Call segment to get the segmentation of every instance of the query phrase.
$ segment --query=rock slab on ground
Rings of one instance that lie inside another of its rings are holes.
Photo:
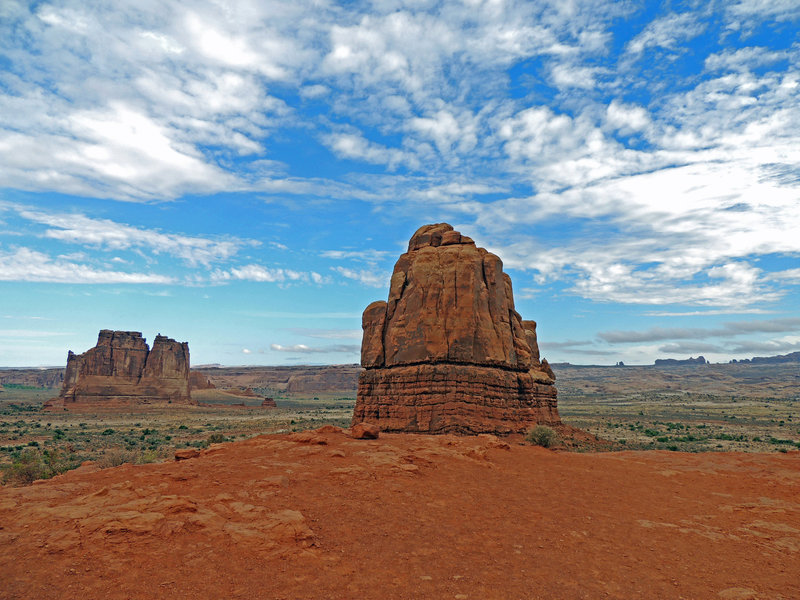
[[[515,310],[511,280],[497,256],[475,245],[473,240],[444,223],[423,226],[412,236],[408,248],[395,265],[387,301],[374,302],[365,309],[362,320],[363,334],[361,363],[365,370],[361,373],[353,424],[364,421],[378,424],[381,430],[435,433],[509,433],[525,431],[537,423],[559,424],[554,376],[546,360],[540,359],[534,321],[524,321]]]

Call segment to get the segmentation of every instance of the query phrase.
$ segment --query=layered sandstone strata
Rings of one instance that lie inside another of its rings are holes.
[[[64,408],[87,406],[108,407],[155,403],[191,403],[189,379],[189,351],[187,342],[181,343],[160,334],[156,336],[151,350],[140,332],[101,330],[95,347],[82,354],[68,353],[64,382],[58,399]]]
[[[397,261],[391,280],[388,302],[378,301],[369,305],[363,313],[362,367],[353,424],[364,421],[377,423],[382,430],[436,433],[501,433],[524,432],[536,423],[560,424],[553,373],[546,361],[540,360],[535,321],[523,321],[515,310],[510,277],[503,272],[502,261],[445,223],[423,226],[411,238],[408,249]]]

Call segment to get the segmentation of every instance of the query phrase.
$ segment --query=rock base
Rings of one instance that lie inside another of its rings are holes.
[[[446,364],[424,364],[365,370],[360,374],[358,394],[352,424],[366,421],[377,425],[383,431],[393,432],[448,433],[470,434],[487,433],[499,434],[524,433],[536,424],[560,424],[556,389],[552,381],[538,373],[508,370],[486,366]]]

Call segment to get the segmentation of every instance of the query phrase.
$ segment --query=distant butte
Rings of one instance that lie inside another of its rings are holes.
[[[189,374],[189,348],[186,342],[181,343],[162,335],[157,335],[151,350],[140,332],[101,330],[95,347],[82,354],[68,353],[63,385],[59,397],[45,404],[45,408],[118,408],[157,403],[193,404],[190,393]]]
[[[370,304],[363,313],[362,367],[352,424],[370,421],[385,431],[476,434],[481,433],[505,434],[525,431],[536,424],[560,425],[553,372],[545,359],[540,361],[535,321],[524,321],[515,310],[510,276],[504,273],[501,260],[446,223],[422,226],[411,238],[407,251],[397,260],[391,280],[388,302],[380,301]]]

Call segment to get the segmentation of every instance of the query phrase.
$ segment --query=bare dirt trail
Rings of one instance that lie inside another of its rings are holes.
[[[0,489],[0,598],[154,599],[159,598],[412,598],[500,599],[513,598],[682,598],[800,598],[800,453],[764,454],[637,452],[577,454],[505,443],[489,436],[462,438],[449,436],[383,435],[377,440],[354,440],[340,433],[308,433],[261,437],[211,448],[199,457],[179,462],[70,473],[29,487]]]

